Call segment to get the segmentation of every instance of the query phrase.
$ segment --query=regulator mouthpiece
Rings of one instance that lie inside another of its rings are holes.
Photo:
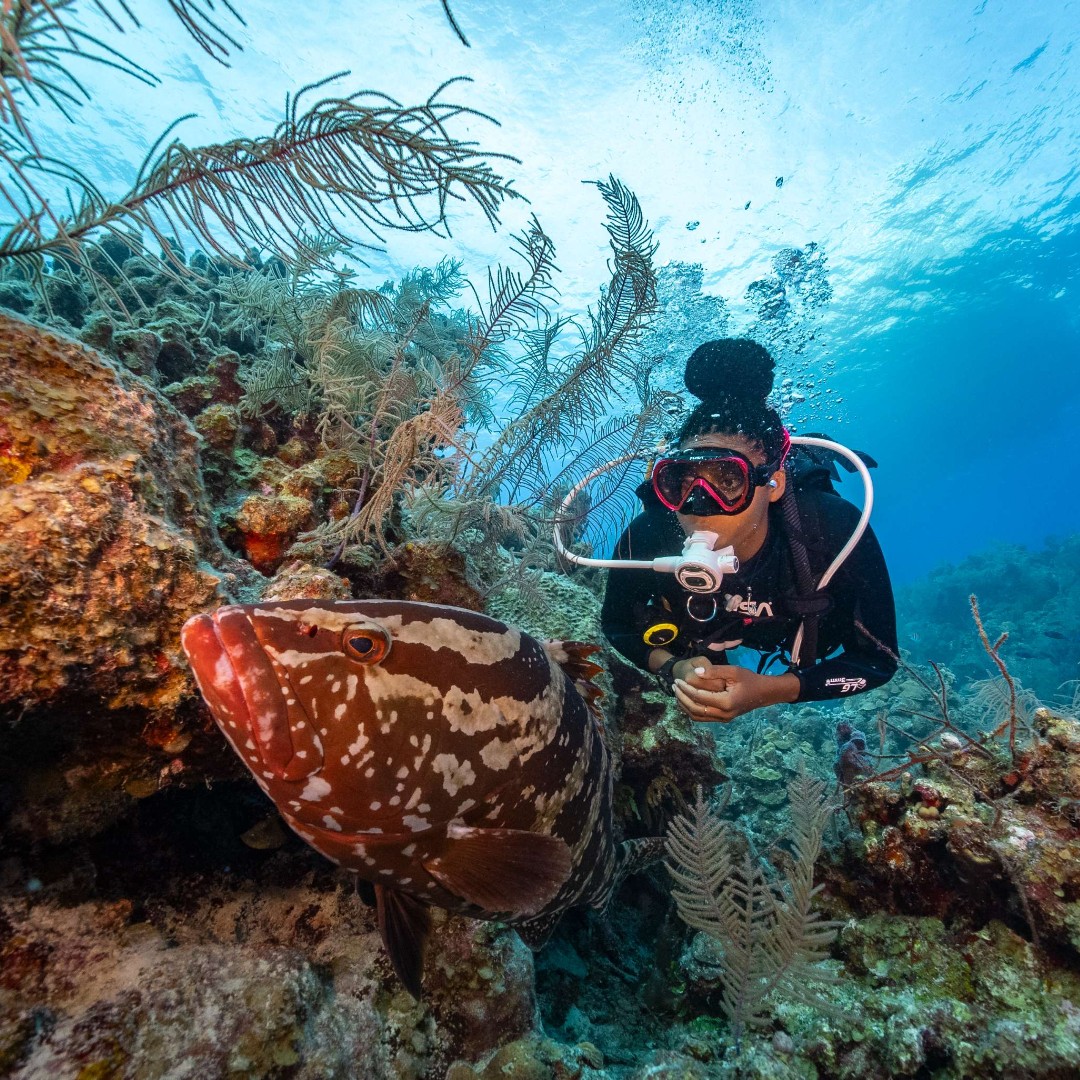
[[[680,585],[688,591],[697,594],[712,594],[720,589],[724,575],[736,573],[739,567],[739,561],[732,546],[716,549],[719,538],[717,534],[702,530],[696,530],[685,540],[681,555],[652,560],[652,568],[657,571],[674,573]]]

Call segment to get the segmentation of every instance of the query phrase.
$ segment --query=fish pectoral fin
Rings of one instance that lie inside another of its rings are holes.
[[[430,913],[426,904],[407,893],[377,884],[374,887],[376,900],[378,927],[382,941],[396,973],[414,999],[420,1000],[425,945],[430,926]]]
[[[528,915],[538,911],[551,901],[569,877],[572,869],[572,858],[569,846],[557,837],[521,830],[449,826],[445,847],[439,855],[424,862],[424,868],[449,891],[490,912],[505,912]]]

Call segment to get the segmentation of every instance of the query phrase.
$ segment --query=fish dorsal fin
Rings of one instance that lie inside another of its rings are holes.
[[[548,656],[562,668],[575,684],[576,688],[585,701],[591,713],[600,721],[604,719],[600,703],[604,695],[602,689],[594,683],[593,678],[604,671],[603,667],[589,658],[602,650],[597,644],[574,641],[559,641],[551,640],[543,643]]]
[[[529,949],[534,952],[541,950],[548,942],[554,930],[561,919],[563,912],[559,911],[546,914],[515,926],[516,931]]]
[[[420,999],[425,943],[430,927],[430,914],[426,904],[406,893],[376,883],[375,890],[378,925],[381,938],[395,971],[409,993],[416,999]]]
[[[519,830],[451,825],[448,829],[446,844],[439,855],[423,862],[425,869],[452,893],[490,912],[504,912],[529,915],[541,910],[556,894],[570,876],[572,865],[571,849],[563,840],[548,835]]]

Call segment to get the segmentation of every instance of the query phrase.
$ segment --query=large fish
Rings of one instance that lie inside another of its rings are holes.
[[[419,997],[429,905],[514,925],[529,946],[540,948],[563,911],[580,903],[603,907],[621,877],[662,854],[659,840],[614,842],[611,812],[612,768],[598,716],[590,645],[542,642],[485,615],[447,606],[387,600],[301,601],[229,606],[188,620],[181,639],[201,690],[221,730],[292,829],[319,852],[374,884],[380,932],[395,969],[410,992]]]

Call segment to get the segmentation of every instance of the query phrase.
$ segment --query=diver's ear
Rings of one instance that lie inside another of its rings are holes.
[[[774,473],[767,486],[769,502],[775,502],[781,498],[786,489],[787,475],[785,470],[782,468]]]

